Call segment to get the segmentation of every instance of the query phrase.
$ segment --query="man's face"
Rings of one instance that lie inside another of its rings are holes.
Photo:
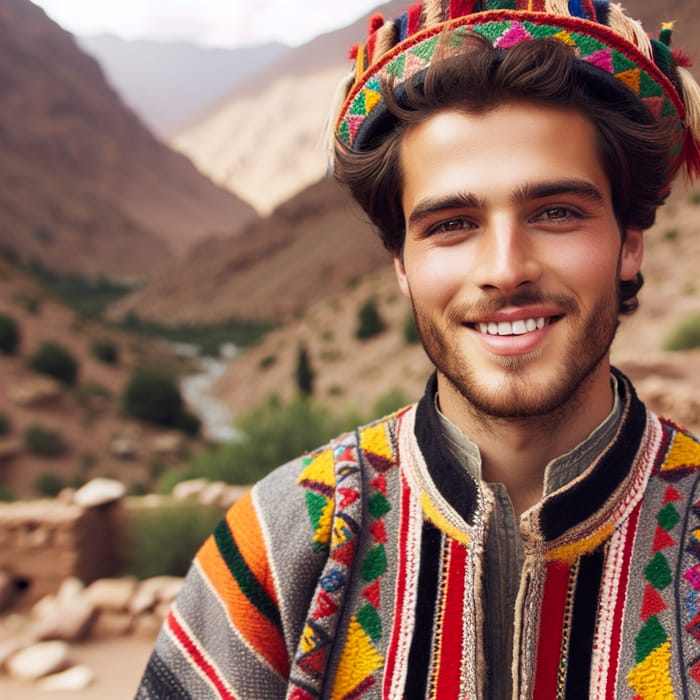
[[[632,279],[641,267],[642,232],[628,231],[625,243],[613,214],[609,182],[599,162],[594,125],[576,111],[521,102],[507,104],[485,114],[471,115],[451,110],[441,112],[407,131],[403,138],[400,157],[404,181],[402,204],[407,227],[403,255],[394,259],[401,290],[411,298],[423,344],[438,370],[441,397],[449,391],[484,416],[522,417],[548,414],[574,400],[581,386],[609,381],[608,351],[617,325],[619,279]]]

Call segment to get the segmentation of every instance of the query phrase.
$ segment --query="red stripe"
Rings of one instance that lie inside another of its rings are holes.
[[[194,663],[202,670],[219,692],[219,696],[227,700],[236,700],[224,685],[218,674],[211,664],[206,660],[193,642],[178,622],[171,610],[168,616],[168,626],[187,652]]]
[[[460,687],[461,653],[463,646],[463,622],[465,599],[465,572],[467,557],[467,552],[465,547],[453,540],[450,544],[449,559],[449,568],[446,579],[446,587],[442,625],[442,634],[440,654],[438,662],[438,674],[435,680],[435,697],[441,700],[446,700],[459,697]]]
[[[611,632],[610,645],[610,654],[606,692],[606,697],[614,697],[616,688],[616,682],[622,633],[622,626],[625,603],[627,599],[627,589],[633,548],[641,506],[641,502],[630,515],[622,561],[617,594],[617,605],[613,613],[614,625]]]
[[[386,655],[383,690],[383,697],[390,697],[391,681],[393,676],[401,632],[402,614],[406,592],[407,564],[407,549],[405,545],[408,538],[410,519],[410,491],[402,473],[400,479],[401,498],[399,532],[399,541],[397,549],[398,557],[398,565],[396,590],[393,619],[394,623],[391,638]]]
[[[569,564],[558,561],[548,562],[543,597],[547,604],[542,606],[539,630],[539,641],[533,698],[552,698],[557,697],[557,681],[561,655],[564,620],[566,608],[567,594],[571,568]]]

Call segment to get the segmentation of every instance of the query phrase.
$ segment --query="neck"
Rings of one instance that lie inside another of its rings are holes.
[[[438,373],[438,387],[441,411],[467,435],[479,448],[482,461],[482,477],[485,481],[504,484],[508,492],[517,516],[540,501],[543,494],[545,471],[549,462],[570,451],[585,439],[609,415],[613,402],[609,373],[609,362],[604,361],[587,377],[565,403],[547,414],[513,418],[492,417],[478,412],[442,375]]]

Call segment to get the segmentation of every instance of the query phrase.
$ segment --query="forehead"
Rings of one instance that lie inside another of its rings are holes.
[[[531,184],[559,179],[590,180],[608,199],[610,189],[599,153],[597,133],[593,123],[582,113],[575,109],[549,106],[527,102],[505,103],[487,112],[472,114],[453,109],[440,111],[406,130],[401,141],[400,154],[404,213],[418,198],[442,196],[451,191],[469,192],[484,200],[497,199]]]

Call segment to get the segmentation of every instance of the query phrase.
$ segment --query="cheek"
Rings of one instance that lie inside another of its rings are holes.
[[[602,241],[600,245],[591,245],[591,240],[582,240],[562,247],[556,258],[556,266],[559,274],[575,291],[578,287],[582,293],[585,289],[601,292],[617,282],[619,247]]]
[[[468,274],[466,267],[458,262],[457,256],[451,256],[444,251],[439,251],[440,254],[422,255],[420,261],[407,259],[405,262],[412,298],[419,305],[445,305],[458,293],[464,284]]]

